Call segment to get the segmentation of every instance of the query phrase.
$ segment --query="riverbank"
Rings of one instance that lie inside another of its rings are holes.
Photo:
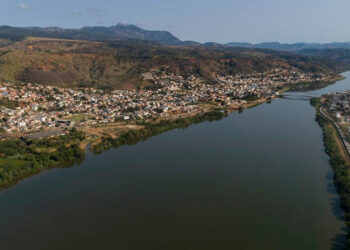
[[[262,98],[257,100],[249,101],[239,107],[220,108],[213,105],[208,105],[199,113],[185,117],[179,117],[166,120],[161,120],[142,122],[134,122],[136,124],[118,125],[87,130],[79,129],[79,133],[83,131],[80,137],[72,139],[71,134],[50,138],[44,138],[27,141],[34,141],[35,143],[28,143],[20,139],[11,139],[1,142],[0,148],[12,148],[11,143],[15,143],[17,147],[21,148],[25,155],[20,152],[8,155],[1,152],[0,167],[0,189],[8,187],[22,179],[40,172],[43,170],[63,166],[70,166],[84,157],[84,152],[88,144],[91,145],[90,150],[94,153],[98,154],[113,147],[118,147],[124,145],[131,145],[172,129],[183,128],[187,128],[192,124],[196,124],[205,121],[212,121],[219,120],[228,115],[228,113],[237,111],[241,112],[247,108],[251,108],[270,101],[275,98]],[[55,138],[64,138],[70,143],[59,144],[55,144]],[[313,82],[302,84],[307,87],[313,85],[320,85]],[[281,92],[287,92],[292,85],[279,90]],[[321,84],[323,86],[334,83],[333,81]],[[41,145],[50,145],[46,149]],[[53,152],[57,151],[57,157]]]
[[[29,176],[39,173],[44,170],[57,167],[68,167],[79,161],[84,160],[84,151],[79,146],[80,143],[85,140],[85,134],[76,129],[72,129],[64,135],[42,139],[31,139],[19,138],[0,141],[0,189],[6,188]]]
[[[219,249],[259,249],[264,250],[281,249],[318,250],[341,249],[345,241],[345,222],[341,217],[340,198],[332,181],[333,171],[323,145],[321,130],[315,120],[315,113],[308,101],[290,100],[279,98],[270,103],[244,110],[242,114],[235,113],[217,122],[205,122],[182,129],[174,129],[131,146],[122,146],[116,149],[107,150],[98,156],[87,152],[83,163],[70,168],[49,170],[28,179],[0,193],[0,210],[3,218],[0,227],[0,238],[4,249],[34,249],[39,241],[44,248],[50,249],[53,243],[58,248],[69,249],[73,246],[78,249],[110,248],[114,246],[125,250],[163,248],[172,250],[187,248],[208,250]],[[346,80],[318,91],[299,94],[319,96],[325,93],[342,91],[350,86],[350,81]],[[89,237],[101,233],[101,237]],[[140,236],[135,243],[135,235]]]
[[[190,114],[185,117],[178,117],[165,120],[161,120],[142,122],[137,122],[128,126],[127,125],[103,126],[97,127],[101,130],[96,133],[97,129],[93,130],[83,130],[95,138],[83,142],[81,146],[83,148],[89,144],[91,145],[90,150],[95,153],[100,153],[113,147],[118,147],[122,145],[129,145],[137,143],[137,142],[167,131],[178,128],[185,128],[191,125],[207,120],[219,120],[223,118],[223,114],[227,112],[226,117],[228,113],[237,112],[242,112],[246,109],[254,108],[264,103],[268,103],[279,97],[277,95],[270,98],[262,98],[255,100],[248,101],[240,106],[219,107],[213,104],[206,104],[201,113]],[[293,90],[304,91],[312,90],[325,87],[345,78],[344,76],[338,75],[333,80],[327,81],[304,82],[295,84],[288,84],[279,90],[279,94]]]
[[[302,82],[294,84],[287,84],[280,90],[281,94],[283,92],[289,91],[296,92],[301,92],[316,90],[325,87],[329,85],[345,79],[346,78],[342,75],[337,75],[333,79],[326,81],[320,81],[306,82]]]
[[[191,125],[205,121],[210,121],[219,120],[228,115],[227,112],[222,110],[213,110],[191,117],[183,118],[172,120],[165,120],[152,123],[139,123],[131,129],[127,129],[123,132],[117,135],[105,135],[101,138],[88,138],[85,133],[76,129],[73,129],[64,135],[56,137],[37,139],[19,138],[0,141],[0,189],[6,188],[16,183],[20,180],[39,173],[44,170],[59,167],[68,167],[73,165],[79,161],[83,160],[86,147],[89,143],[98,142],[90,148],[93,153],[98,154],[113,147],[118,147],[124,145],[130,145],[175,128],[186,128]]]
[[[114,138],[110,136],[108,137],[103,137],[100,143],[97,144],[92,147],[92,151],[95,153],[101,153],[105,150],[112,148],[116,148],[123,145],[132,145],[142,140],[145,140],[158,134],[174,129],[182,128],[183,129],[188,127],[193,124],[195,124],[206,121],[214,121],[219,120],[227,116],[227,112],[223,110],[215,109],[195,116],[183,118],[179,118],[174,120],[164,120],[152,123],[137,123],[143,127],[140,129],[131,129],[125,132]]]
[[[319,98],[315,98],[311,100],[311,105],[315,107],[316,111],[316,119],[318,123],[322,129],[323,133],[323,139],[326,151],[330,158],[329,162],[333,168],[334,172],[333,180],[336,187],[341,200],[341,207],[344,212],[343,218],[347,226],[347,249],[350,249],[350,163],[347,150],[337,129],[331,120],[326,116],[320,112],[320,106],[321,106]]]

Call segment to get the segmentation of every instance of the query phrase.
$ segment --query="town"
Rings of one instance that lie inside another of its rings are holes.
[[[322,106],[332,118],[341,124],[350,124],[350,94],[349,90],[341,93],[335,93],[329,94],[322,96],[321,100]]]
[[[87,126],[99,124],[107,124],[122,121],[169,119],[176,117],[191,116],[208,109],[208,105],[224,108],[237,109],[248,102],[273,98],[285,84],[321,81],[329,81],[335,78],[335,74],[319,73],[305,73],[295,68],[291,69],[282,69],[278,68],[268,72],[248,74],[225,75],[216,77],[216,82],[212,83],[205,82],[198,77],[193,75],[185,77],[171,73],[167,73],[156,71],[143,74],[143,79],[152,83],[154,87],[134,90],[115,90],[107,93],[100,89],[86,88],[70,89],[32,83],[12,83],[6,82],[0,83],[0,102],[1,133],[8,135],[20,135],[60,128]]]
[[[321,103],[320,112],[330,120],[334,124],[338,131],[350,155],[350,142],[349,144],[350,138],[350,91],[347,91],[339,93],[333,93],[322,96],[320,100]]]

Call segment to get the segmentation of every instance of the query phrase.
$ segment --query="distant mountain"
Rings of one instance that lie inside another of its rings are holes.
[[[67,39],[86,40],[104,41],[136,39],[155,42],[163,44],[174,45],[179,44],[182,42],[168,31],[151,31],[142,29],[134,25],[118,24],[118,25],[107,27],[98,26],[94,27],[86,27],[79,29],[64,29],[56,27],[41,28],[37,27],[31,27],[23,28],[7,26],[0,26],[0,38],[7,39],[14,41],[19,41],[29,36],[53,38]]]
[[[198,42],[188,40],[186,41],[182,41],[181,44],[183,46],[201,46],[202,44]]]
[[[274,50],[291,52],[297,54],[305,56],[316,57],[320,60],[324,59],[326,60],[322,62],[331,68],[332,66],[329,62],[336,62],[337,64],[338,71],[344,71],[350,69],[350,42],[336,43],[338,42],[330,43],[301,43],[283,44],[278,42],[264,43],[255,44],[247,43],[236,43],[235,42],[231,43],[225,44],[226,47],[236,47],[256,49],[270,49]]]
[[[225,46],[219,43],[213,42],[207,42],[203,44],[202,45],[202,46],[207,47],[211,47],[215,48],[216,46],[216,48],[223,47]]]
[[[95,27],[85,27],[80,30],[87,33],[92,34],[96,34],[109,35],[113,39],[136,39],[152,41],[157,42],[163,44],[180,44],[181,40],[177,38],[168,31],[151,31],[142,29],[134,25],[118,24],[119,25],[108,27],[101,27],[103,26]]]
[[[291,52],[300,50],[309,49],[337,49],[341,48],[346,49],[350,49],[350,42],[336,43],[291,43],[291,44],[275,42],[261,43],[256,44],[248,43],[242,43],[233,42],[225,44],[225,46],[230,47],[237,47],[254,48],[258,48],[269,49],[285,51],[291,51]]]
[[[350,63],[350,49],[334,48],[330,49],[306,49],[295,51],[294,53],[306,56],[319,57],[326,58],[348,66],[347,69],[349,69]]]
[[[36,27],[22,27],[0,26],[0,39],[14,42],[23,40],[27,37],[40,37],[77,40],[102,41],[138,40],[147,41],[167,45],[188,46],[221,47],[237,47],[250,48],[269,49],[292,52],[307,49],[350,49],[350,42],[336,43],[290,43],[268,42],[255,44],[251,43],[234,42],[223,44],[212,42],[203,43],[203,44],[193,41],[182,41],[169,32],[167,31],[153,31],[143,29],[134,25],[124,24],[119,24],[107,27],[101,26],[84,27],[80,29],[65,29],[57,27],[48,27],[44,28]]]

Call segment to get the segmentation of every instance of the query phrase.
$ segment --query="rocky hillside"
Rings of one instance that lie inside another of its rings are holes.
[[[6,45],[0,49],[0,79],[8,81],[23,81],[64,86],[89,86],[112,89],[127,89],[150,86],[151,82],[143,81],[142,74],[151,70],[159,70],[177,73],[185,76],[192,74],[198,75],[209,82],[213,82],[217,74],[233,74],[238,73],[261,72],[277,67],[284,68],[296,67],[304,71],[318,71],[323,72],[337,70],[337,64],[323,59],[316,59],[311,57],[296,55],[290,53],[267,50],[235,48],[220,48],[164,46],[138,40],[132,41],[121,41],[107,42],[68,40],[45,38],[27,38],[26,40]]]

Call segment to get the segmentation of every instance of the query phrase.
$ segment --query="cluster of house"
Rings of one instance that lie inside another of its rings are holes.
[[[327,113],[337,121],[337,123],[344,124],[350,124],[350,91],[345,91],[347,92],[338,93],[334,93],[322,96],[321,100],[322,106],[322,107],[326,109]]]
[[[303,82],[328,81],[335,77],[333,75],[325,73],[306,73],[296,69],[285,69],[277,68],[267,72],[260,73],[242,74],[230,75],[222,76],[218,77],[218,81],[225,86],[234,86],[233,93],[236,98],[244,98],[247,92],[254,95],[261,96],[271,95],[271,91],[279,88],[286,84],[291,84]]]
[[[216,83],[206,83],[196,76],[183,77],[179,75],[160,72],[151,72],[143,74],[143,78],[153,84],[152,89],[126,90],[117,90],[107,93],[97,89],[89,88],[79,89],[61,88],[45,85],[25,83],[0,83],[0,98],[17,103],[16,109],[10,109],[0,105],[0,121],[1,129],[8,133],[13,133],[27,131],[38,131],[53,127],[81,126],[105,123],[111,123],[124,120],[138,120],[195,114],[202,110],[202,103],[210,103],[221,106],[231,106],[238,107],[246,102],[246,96],[252,96],[259,98],[272,97],[278,87],[286,83],[293,83],[307,81],[327,80],[334,75],[306,73],[296,70],[275,69],[269,72],[261,73],[218,76]],[[78,120],[69,118],[79,115],[84,118]]]

